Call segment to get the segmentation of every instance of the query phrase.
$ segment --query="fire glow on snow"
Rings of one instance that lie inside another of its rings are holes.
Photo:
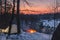
[[[29,30],[26,31],[30,33],[35,33],[37,31],[33,29],[29,29]]]

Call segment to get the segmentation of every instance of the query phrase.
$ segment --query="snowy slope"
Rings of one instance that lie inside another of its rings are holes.
[[[32,34],[31,33],[27,33],[25,32],[19,35],[21,36],[19,38],[22,40],[50,40],[51,39],[51,35],[40,33],[37,32]]]
[[[39,32],[34,33],[30,34],[32,33],[23,32],[19,35],[10,35],[9,39],[6,39],[6,36],[5,35],[1,36],[0,34],[0,40],[49,40],[51,39],[51,35],[46,34],[42,33],[37,33]],[[18,38],[19,39],[17,39],[17,38]]]

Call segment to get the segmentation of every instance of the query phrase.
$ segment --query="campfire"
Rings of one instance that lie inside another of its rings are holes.
[[[30,33],[35,33],[37,31],[33,29],[29,29],[29,30],[26,31]]]

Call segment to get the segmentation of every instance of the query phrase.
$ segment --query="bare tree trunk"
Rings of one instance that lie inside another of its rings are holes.
[[[17,0],[17,17],[16,15],[17,22],[17,26],[18,34],[22,32],[20,30],[21,26],[20,28],[20,22],[19,13],[20,1],[21,0]]]
[[[10,35],[11,30],[12,26],[12,23],[14,18],[14,14],[15,4],[15,0],[13,0],[13,6],[12,13],[11,20],[9,26],[9,30],[8,34]]]
[[[1,15],[2,17],[1,13],[2,15],[2,0],[0,2],[0,18],[2,18]],[[1,22],[1,19],[0,20]]]
[[[2,0],[0,2],[0,14],[2,14]]]
[[[5,14],[6,12],[6,4],[7,0],[5,0]]]
[[[51,40],[60,40],[60,22],[59,24],[54,32]]]

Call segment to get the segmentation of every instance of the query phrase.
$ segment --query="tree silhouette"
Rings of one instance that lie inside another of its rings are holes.
[[[19,14],[20,4],[20,0],[17,0],[17,12],[16,16],[17,22],[18,34],[21,33],[20,28],[21,28],[20,25],[20,21]]]
[[[8,11],[11,9],[12,6],[11,6],[11,3],[10,6],[8,6],[10,4],[6,5],[7,4],[6,2],[7,2],[7,0],[4,0],[4,1],[1,0],[0,3],[1,4],[1,15],[0,15],[0,28],[3,29],[7,28],[8,25],[9,25],[10,17],[11,15],[8,12],[6,12],[7,9],[6,8],[7,5],[10,9]],[[5,10],[4,13],[2,14],[2,7]],[[2,5],[4,5],[3,7]],[[4,5],[5,4],[5,5]],[[11,6],[11,7],[10,6]]]
[[[5,13],[1,15],[0,16],[1,16],[0,19],[0,29],[6,29],[9,25],[10,20],[11,16],[10,18],[11,15],[9,13]]]
[[[60,40],[60,22],[59,24],[54,32],[51,40]]]
[[[30,4],[27,0],[23,0],[23,2],[25,2],[30,8]]]
[[[6,12],[6,4],[7,0],[5,0],[5,14]]]
[[[0,14],[2,14],[2,0],[0,0]]]
[[[12,14],[9,26],[9,30],[8,34],[10,35],[11,30],[12,26],[12,24],[14,17],[14,13],[15,9],[14,11],[15,7],[15,0],[13,0],[13,3]]]

